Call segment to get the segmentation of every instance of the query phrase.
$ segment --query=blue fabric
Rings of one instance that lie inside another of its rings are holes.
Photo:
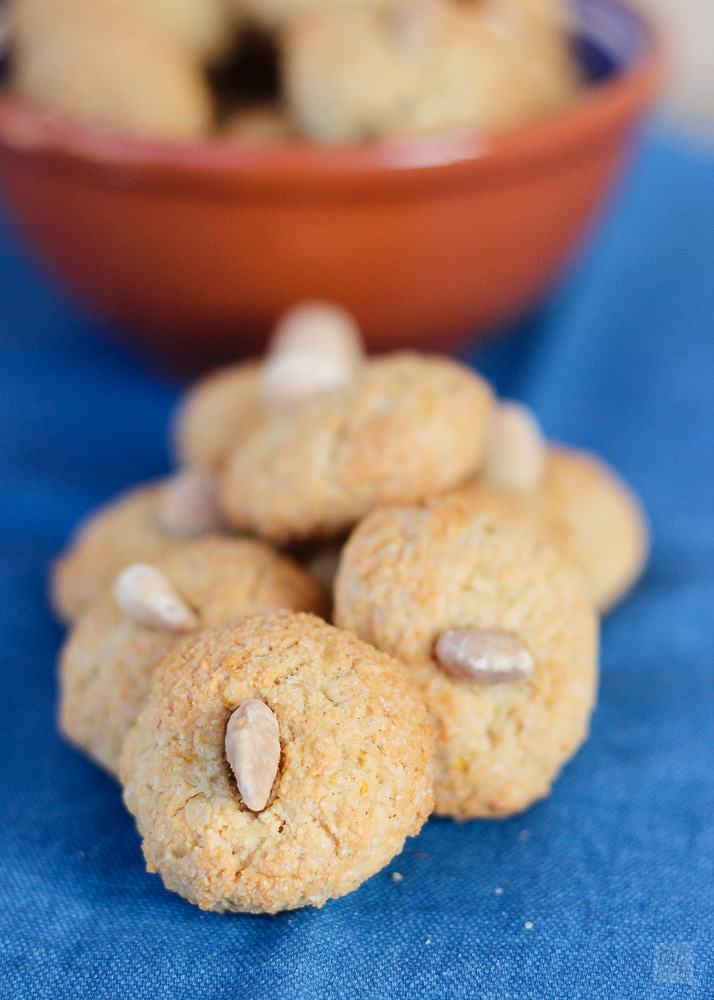
[[[544,311],[502,343],[474,356],[502,392],[531,402],[553,437],[597,450],[620,470],[642,495],[655,526],[651,566],[634,595],[603,624],[601,696],[589,742],[564,772],[550,799],[511,821],[462,824],[432,820],[399,858],[352,895],[316,909],[273,917],[205,915],[162,888],[158,877],[146,875],[132,822],[122,808],[118,787],[64,743],[56,733],[54,659],[62,636],[44,600],[46,567],[81,514],[129,483],[167,470],[166,426],[178,389],[102,337],[100,328],[32,265],[6,220],[0,224],[0,833],[0,996],[35,998],[166,997],[280,999],[291,997],[600,998],[711,997],[714,993],[714,379],[714,151],[662,133],[651,136],[631,180],[586,260]]]

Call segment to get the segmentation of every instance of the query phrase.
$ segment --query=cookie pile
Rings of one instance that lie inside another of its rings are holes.
[[[10,0],[11,85],[21,97],[45,109],[102,126],[156,137],[193,138],[218,130],[246,143],[273,143],[293,138],[332,142],[352,142],[386,136],[433,133],[457,129],[488,130],[508,127],[558,108],[571,99],[579,86],[579,73],[568,42],[570,0],[222,0]]]
[[[315,303],[295,307],[279,322],[266,357],[220,369],[194,386],[182,402],[173,433],[179,470],[166,480],[137,488],[91,516],[52,569],[52,607],[71,628],[60,657],[60,725],[67,738],[121,781],[126,804],[136,819],[148,868],[161,874],[166,886],[206,909],[269,912],[323,902],[350,891],[389,862],[432,812],[457,819],[510,816],[548,794],[558,772],[585,739],[597,691],[598,617],[625,596],[646,563],[647,529],[642,509],[626,486],[595,457],[547,444],[533,414],[519,404],[500,401],[477,373],[447,358],[406,352],[366,357],[354,319],[336,307]]]

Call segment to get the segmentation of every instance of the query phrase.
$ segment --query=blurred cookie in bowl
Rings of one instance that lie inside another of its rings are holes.
[[[381,10],[395,9],[403,4],[405,0],[228,0],[237,15],[253,26],[267,33],[279,35],[291,26],[312,15],[358,8]]]
[[[287,105],[298,130],[316,141],[356,141],[383,136],[433,133],[459,129],[491,130],[512,126],[564,105],[579,87],[579,76],[566,31],[566,8],[543,0],[488,0],[484,3],[456,3],[443,0],[413,0],[392,10],[374,9],[362,6],[322,11],[295,22],[285,34],[283,71]]]
[[[17,94],[40,108],[112,129],[165,138],[186,138],[208,133],[213,121],[213,98],[194,55],[168,30],[152,25],[151,19],[137,15],[131,4],[89,3],[84,0],[64,0],[54,5],[45,0],[15,0],[10,21],[12,52],[10,84]]]
[[[22,44],[51,36],[60,28],[72,27],[79,30],[82,24],[91,28],[96,24],[119,25],[120,21],[134,24],[145,33],[161,39],[167,44],[183,52],[198,64],[210,63],[222,57],[233,40],[235,18],[229,16],[224,0],[93,0],[12,0],[9,6],[10,35],[13,43]]]

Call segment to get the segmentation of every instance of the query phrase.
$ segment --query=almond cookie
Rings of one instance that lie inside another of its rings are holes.
[[[431,507],[389,508],[374,512],[358,526],[344,549],[335,588],[335,622],[407,664],[420,684],[436,731],[435,772],[436,813],[460,818],[509,816],[547,795],[558,772],[586,737],[597,686],[597,618],[584,592],[580,573],[555,549],[520,530],[476,511],[459,497],[449,497]]]
[[[303,19],[313,13],[334,10],[343,10],[357,3],[361,7],[384,9],[398,7],[405,0],[227,0],[240,18],[268,33],[281,35],[288,26]]]
[[[259,422],[262,416],[261,389],[261,363],[254,361],[227,366],[208,375],[191,388],[179,406],[173,429],[174,452],[179,464],[210,473],[220,470],[231,451]]]
[[[544,5],[512,0],[486,0],[482,3],[453,3],[442,0],[412,0],[393,9],[374,9],[363,6],[321,11],[298,21],[286,31],[283,71],[288,109],[300,134],[321,141],[356,141],[388,135],[423,134],[466,128],[486,131],[509,127],[558,108],[571,99],[579,83],[564,27],[552,10],[540,9]]]
[[[50,603],[60,619],[67,623],[73,622],[127,564],[138,561],[150,562],[183,545],[188,540],[221,530],[223,524],[214,481],[209,477],[189,472],[181,472],[162,481],[135,488],[92,513],[77,529],[67,549],[54,563],[50,577]]]
[[[39,9],[40,24],[34,23],[34,8],[19,13],[12,31],[13,43],[11,86],[21,97],[45,109],[99,126],[158,138],[183,139],[207,134],[214,118],[210,90],[193,56],[168,36],[121,6],[73,2],[62,8]]]
[[[310,615],[281,613],[248,619],[234,628],[204,632],[182,645],[158,670],[150,696],[125,741],[119,766],[126,805],[136,818],[148,870],[160,873],[166,886],[205,909],[272,913],[306,905],[320,906],[329,898],[347,894],[385,865],[421,827],[432,808],[431,732],[418,689],[403,666],[358,639]]]
[[[60,724],[65,735],[108,771],[116,773],[121,742],[148,692],[156,665],[192,631],[228,623],[246,616],[284,608],[325,612],[328,598],[319,583],[264,543],[246,539],[225,539],[212,537],[188,544],[151,564],[135,564],[118,576],[114,589],[108,591],[87,610],[69,636],[60,657]]]
[[[476,509],[525,528],[559,547],[583,572],[588,592],[595,607],[601,613],[608,611],[631,589],[645,567],[648,551],[648,530],[646,517],[636,497],[615,473],[593,455],[559,447],[550,447],[546,455],[544,480],[541,487],[527,496],[494,488],[481,477],[462,491],[464,498]]]
[[[444,358],[402,353],[369,359],[342,385],[323,391],[290,411],[273,410],[232,455],[224,473],[221,492],[225,514],[236,529],[256,532],[279,544],[341,535],[369,511],[386,502],[415,502],[433,493],[445,492],[474,474],[481,460],[492,406],[492,391],[475,372]]]
[[[302,302],[288,310],[275,325],[265,360],[232,365],[211,374],[190,390],[180,407],[174,427],[175,452],[179,463],[208,472],[219,472],[233,451],[260,425],[264,418],[277,412],[290,412],[297,406],[326,390],[340,386],[350,379],[364,359],[360,331],[352,316],[334,304],[323,302]]]
[[[231,40],[231,27],[224,0],[124,0],[47,0],[13,0],[10,12],[10,26],[13,43],[27,44],[28,40],[41,39],[51,35],[62,24],[88,25],[101,24],[111,26],[119,20],[139,26],[144,33],[161,38],[170,45],[190,56],[199,65],[213,60],[224,53]]]

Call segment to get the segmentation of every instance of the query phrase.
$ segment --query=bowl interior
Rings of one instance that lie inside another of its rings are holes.
[[[30,127],[36,127],[41,146],[65,149],[94,160],[94,153],[106,160],[111,151],[119,159],[136,162],[142,159],[170,161],[180,158],[185,166],[202,164],[215,167],[240,166],[265,167],[287,152],[290,158],[286,166],[335,167],[336,153],[342,166],[363,167],[378,156],[384,166],[413,167],[439,165],[464,156],[464,133],[384,140],[352,146],[334,146],[295,142],[250,147],[218,134],[202,140],[178,141],[155,140],[86,125],[24,106],[6,93],[0,93],[0,125],[5,133],[21,115]],[[572,45],[588,85],[585,94],[611,84],[637,66],[653,45],[653,32],[645,20],[620,0],[571,0],[575,12]],[[479,158],[489,149],[502,146],[511,135],[526,134],[545,122],[573,115],[579,103],[577,99],[572,106],[552,116],[486,137],[477,137]],[[0,30],[0,86],[7,77],[8,62],[7,41]]]

